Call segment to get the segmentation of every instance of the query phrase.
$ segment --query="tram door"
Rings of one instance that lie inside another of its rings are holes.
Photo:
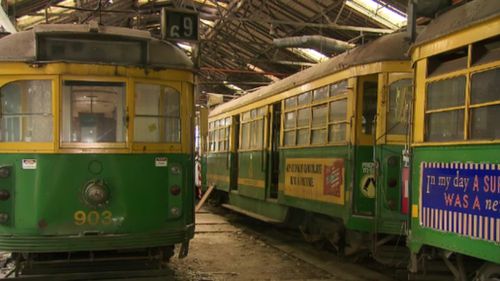
[[[278,198],[278,194],[279,174],[280,170],[279,166],[280,162],[279,157],[279,151],[278,149],[280,141],[281,111],[281,101],[272,105],[271,120],[270,131],[268,134],[270,141],[269,143],[270,147],[269,151],[270,155],[269,164],[270,169],[268,185],[269,187],[269,198],[274,199]]]
[[[353,213],[357,215],[366,216],[373,216],[375,212],[375,197],[376,193],[375,170],[375,165],[373,158],[376,130],[377,105],[378,79],[378,75],[359,76],[357,87],[356,121],[355,154],[355,158],[353,194]]]
[[[231,136],[232,142],[232,146],[229,153],[230,161],[230,190],[238,190],[238,168],[239,163],[238,158],[238,151],[240,147],[240,141],[239,137],[240,131],[240,117],[241,116],[237,115],[232,117],[233,131]]]

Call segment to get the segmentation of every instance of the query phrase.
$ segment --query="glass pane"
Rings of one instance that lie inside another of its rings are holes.
[[[285,125],[285,129],[292,128],[294,128],[296,125],[295,111],[291,112],[285,113],[285,119],[284,121]]]
[[[257,132],[256,134],[257,129],[257,125],[255,121],[253,121],[249,123],[250,125],[250,144],[249,148],[254,148],[256,147],[257,139]]]
[[[310,103],[311,101],[311,92],[307,92],[298,96],[298,105],[306,105]]]
[[[264,139],[263,130],[263,125],[264,120],[261,119],[253,122],[257,123],[256,124],[256,130],[255,135],[256,137],[255,148],[262,148],[263,146],[263,137]]]
[[[329,87],[327,86],[314,90],[313,98],[315,101],[324,99],[328,97],[328,91]]]
[[[443,141],[464,140],[464,134],[463,130],[464,126],[464,110],[455,110],[451,111],[426,114],[426,141]]]
[[[309,108],[304,108],[306,109],[302,109],[298,110],[297,126],[300,127],[305,126],[309,126],[310,112],[311,109]]]
[[[151,142],[155,143],[162,142],[180,142],[180,123],[179,102],[180,94],[174,89],[167,87],[162,91],[162,86],[153,84],[137,84],[135,91],[135,113],[134,140],[140,142]]]
[[[320,127],[325,125],[327,121],[327,104],[323,104],[323,105],[313,107],[312,112],[313,117],[312,124],[313,127]]]
[[[500,105],[492,105],[494,106],[489,106],[477,108],[471,110],[471,139],[494,140],[500,139],[500,126],[498,126],[498,120],[500,120]]]
[[[258,117],[265,116],[266,114],[266,110],[267,108],[265,107],[261,107],[263,108],[259,108],[257,111],[257,115]]]
[[[180,93],[176,90],[169,87],[164,87],[165,101],[165,107],[166,125],[165,129],[166,133],[165,141],[168,143],[173,142],[180,142],[180,135],[181,131],[180,122]]]
[[[295,144],[295,130],[290,130],[292,131],[286,131],[284,134],[284,145],[287,146],[294,146]]]
[[[345,141],[346,137],[346,131],[347,125],[346,123],[342,123],[340,124],[334,124],[329,126],[329,142],[332,143],[341,142]]]
[[[374,125],[373,127],[375,117],[377,113],[377,97],[378,83],[373,81],[367,81],[363,83],[363,90],[362,113],[362,134],[374,134]]]
[[[459,106],[463,106],[465,102],[465,77],[463,76],[453,78],[449,79],[430,83],[427,86],[427,99],[426,106],[427,110],[446,108],[450,107]]]
[[[88,143],[109,142],[125,142],[125,87],[125,83],[117,82],[100,82],[78,81],[65,81],[63,86],[62,109],[62,136],[63,142],[84,142]]]
[[[0,89],[1,108],[0,125],[0,142],[51,142],[53,133],[52,98],[52,81],[48,80],[24,80],[8,83]]]
[[[232,121],[231,118],[232,117],[227,117],[225,121],[226,126],[232,125],[231,124],[232,122],[230,121]]]
[[[496,69],[474,74],[471,79],[471,104],[475,104],[488,102],[500,100],[500,90],[499,92],[500,84],[500,68],[496,68]]]
[[[287,109],[297,106],[297,99],[296,97],[292,97],[285,100],[285,109]]]
[[[242,126],[241,148],[244,149],[248,149],[249,147],[249,135],[250,123],[243,123]]]
[[[412,86],[412,79],[404,79],[395,82],[390,85],[387,109],[387,123],[386,130],[387,134],[399,134],[401,135],[406,133],[407,123],[409,108],[411,100]]]
[[[309,129],[301,129],[297,131],[297,145],[304,145],[309,144]]]
[[[345,121],[346,120],[347,110],[347,99],[343,99],[341,100],[335,101],[330,103],[330,107],[329,122]]]
[[[343,80],[335,84],[330,85],[330,95],[331,97],[343,94],[347,89],[347,80]]]
[[[312,130],[312,137],[311,135],[312,140],[312,144],[325,144],[326,142],[326,129],[320,129],[318,130]]]
[[[251,118],[253,119],[257,117],[257,109],[253,109],[252,111],[251,109]]]
[[[242,114],[242,121],[246,121],[250,120],[250,112],[246,112]]]

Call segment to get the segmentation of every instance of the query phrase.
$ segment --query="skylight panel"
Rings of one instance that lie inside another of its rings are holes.
[[[396,30],[406,25],[407,21],[406,17],[382,5],[372,0],[347,0],[345,3],[347,6],[353,9],[390,28]]]

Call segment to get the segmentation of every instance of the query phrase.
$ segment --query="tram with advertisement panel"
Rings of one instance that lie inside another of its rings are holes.
[[[412,272],[424,267],[426,259],[418,257],[436,254],[446,260],[457,280],[469,280],[470,263],[464,265],[463,256],[474,257],[485,263],[479,270],[478,280],[498,280],[500,272],[500,127],[497,123],[500,118],[500,5],[495,1],[475,0],[446,12],[431,22],[420,34],[410,52],[415,71],[415,98],[411,166],[411,201],[412,207],[409,246],[412,252]]]
[[[382,258],[381,252],[377,252],[384,244],[405,240],[399,237],[405,234],[407,219],[401,197],[401,180],[402,155],[407,135],[407,112],[411,98],[412,73],[409,60],[405,53],[409,46],[404,33],[385,36],[254,92],[215,108],[209,115],[209,137],[207,163],[208,185],[214,185],[223,198],[226,207],[268,222],[277,223],[297,222],[308,241],[329,241],[331,245],[346,253],[353,253],[369,248],[372,241],[380,246],[375,249],[376,256]]]
[[[90,253],[94,260],[100,252],[138,250],[167,261],[173,254],[174,245],[181,244],[180,256],[186,256],[189,242],[194,235],[193,156],[194,107],[193,96],[194,73],[192,63],[184,53],[169,43],[154,39],[148,32],[116,27],[106,27],[91,23],[87,25],[40,25],[29,31],[20,32],[0,39],[0,250],[11,252],[19,260],[33,261],[47,253],[69,253],[66,258],[75,257],[71,253]]]

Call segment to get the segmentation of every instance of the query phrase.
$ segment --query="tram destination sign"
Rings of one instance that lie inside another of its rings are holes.
[[[162,11],[161,16],[162,38],[168,40],[191,41],[198,41],[199,37],[198,31],[199,29],[199,18],[198,13],[189,10],[181,9],[177,9],[164,8]]]
[[[472,238],[496,242],[500,242],[500,164],[456,163],[429,163],[423,162],[421,168],[420,205],[420,226],[444,232],[449,232]]]

